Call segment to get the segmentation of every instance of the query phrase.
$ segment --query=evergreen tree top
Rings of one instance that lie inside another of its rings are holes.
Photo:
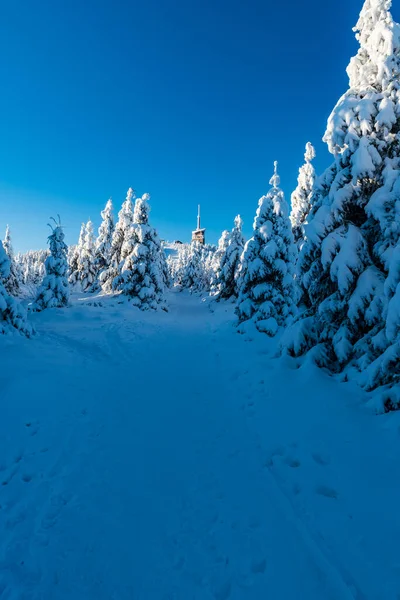
[[[278,162],[276,161],[274,161],[274,173],[270,180],[270,183],[273,187],[273,189],[277,190],[279,189],[280,181],[280,176],[279,178],[277,167],[278,169]]]
[[[304,157],[306,163],[310,163],[316,156],[316,154],[315,150],[313,146],[310,142],[307,142]]]
[[[138,197],[135,202],[134,213],[134,223],[139,224],[148,224],[149,218],[150,206],[148,202],[150,199],[150,194],[146,193],[141,197]]]
[[[65,236],[61,224],[60,218],[58,218],[58,222],[53,218],[54,224],[48,224],[51,229],[51,233],[48,238],[51,255],[55,257],[65,257],[68,249],[64,241]]]
[[[123,214],[132,210],[133,202],[133,201],[136,197],[133,188],[130,187],[127,192],[127,194],[125,200],[122,205],[119,215]]]
[[[3,245],[9,258],[12,259],[14,258],[14,252],[12,244],[10,229],[8,223],[6,227],[5,237],[3,243]]]
[[[101,212],[101,216],[103,219],[107,217],[112,213],[113,209],[113,205],[112,198],[110,197],[107,202],[104,209]]]
[[[230,233],[228,230],[224,230],[222,233],[218,242],[218,249],[219,251],[223,251],[225,250],[230,237]]]
[[[82,222],[81,226],[79,238],[78,243],[78,248],[80,248],[83,246],[86,233],[86,224]]]
[[[297,182],[297,186],[291,196],[291,213],[290,217],[295,236],[295,240],[299,241],[302,236],[301,227],[306,219],[311,207],[310,201],[315,179],[315,171],[312,162],[316,155],[313,145],[309,142],[307,142],[304,155],[305,163],[300,167]]]
[[[274,215],[288,216],[289,208],[285,198],[284,193],[279,186],[280,184],[280,178],[278,172],[278,162],[274,161],[274,172],[270,180],[271,189],[265,195],[260,198],[253,226],[254,231],[261,230],[266,220],[270,220]]]
[[[360,48],[356,56],[352,58],[347,69],[350,81],[350,88],[340,99],[329,117],[324,140],[328,145],[330,152],[336,156],[343,155],[342,165],[349,162],[349,158],[361,145],[360,154],[353,166],[352,173],[354,178],[363,177],[366,170],[359,170],[358,165],[369,166],[362,160],[362,153],[370,165],[377,166],[382,162],[379,155],[384,153],[383,149],[390,141],[390,133],[397,120],[400,109],[399,104],[400,82],[400,26],[394,22],[390,11],[391,0],[366,0],[355,29]],[[374,148],[364,138],[375,141]]]
[[[234,224],[235,228],[240,230],[241,232],[243,225],[243,221],[240,215],[237,215],[234,220]]]
[[[88,249],[92,249],[94,246],[94,239],[93,230],[94,232],[93,224],[91,220],[89,220],[86,225],[85,232],[85,248]]]
[[[350,88],[362,90],[372,87],[383,89],[400,74],[400,26],[394,22],[390,11],[392,0],[366,0],[360,14],[359,19],[354,29],[356,37],[360,44],[360,48],[356,56],[352,58],[347,69],[350,82]]]
[[[134,189],[131,187],[130,187],[127,192],[126,200],[124,201],[128,202],[132,202],[135,199],[136,195]]]

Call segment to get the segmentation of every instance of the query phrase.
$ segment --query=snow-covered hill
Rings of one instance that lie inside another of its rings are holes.
[[[275,343],[259,333],[251,344],[232,327],[232,305],[214,304],[183,293],[171,294],[169,313],[144,313],[109,297],[75,298],[73,308],[49,310],[33,316],[38,335],[30,340],[17,336],[2,338],[0,449],[0,597],[9,600],[133,600],[257,600],[396,599],[400,591],[398,548],[400,525],[395,513],[400,497],[397,475],[400,468],[399,413],[377,417],[366,410],[361,390],[349,384],[341,384],[308,364],[297,370],[295,360],[272,358]]]

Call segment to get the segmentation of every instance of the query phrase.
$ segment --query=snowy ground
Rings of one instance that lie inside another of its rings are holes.
[[[400,599],[399,517],[400,493],[400,414],[373,416],[365,407],[365,398],[357,388],[339,383],[308,364],[297,370],[296,361],[272,359],[273,343],[261,334],[251,342],[234,332],[232,307],[221,306],[212,314],[207,303],[184,294],[172,294],[169,314],[141,314],[137,309],[106,299],[101,307],[77,300],[71,309],[46,311],[33,317],[38,334],[32,341],[17,337],[1,338],[0,507],[0,599],[25,600],[259,600]]]

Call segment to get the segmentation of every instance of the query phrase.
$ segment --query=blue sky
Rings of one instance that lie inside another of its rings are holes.
[[[2,94],[0,100],[2,123],[0,142],[0,227],[10,224],[16,250],[45,247],[49,217],[60,212],[68,242],[75,243],[81,222],[91,218],[98,227],[100,210],[111,195],[117,212],[129,186],[152,195],[152,221],[163,238],[188,240],[195,224],[197,204],[202,204],[203,224],[208,230],[208,241],[216,242],[221,230],[230,227],[237,212],[245,219],[245,232],[249,235],[258,198],[268,190],[274,159],[278,160],[283,189],[288,197],[296,184],[297,170],[302,163],[305,143],[309,140],[317,147],[316,167],[320,172],[331,160],[321,139],[328,115],[339,97],[347,88],[346,65],[357,47],[352,29],[362,5],[361,0],[319,0],[278,2],[269,0],[149,0],[139,2],[124,0],[40,0],[16,0],[3,4],[0,28]]]

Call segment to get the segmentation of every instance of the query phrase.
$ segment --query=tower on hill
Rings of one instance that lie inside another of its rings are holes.
[[[201,228],[200,211],[200,205],[198,205],[197,227],[192,233],[192,242],[198,242],[202,244],[205,244],[205,228]]]

